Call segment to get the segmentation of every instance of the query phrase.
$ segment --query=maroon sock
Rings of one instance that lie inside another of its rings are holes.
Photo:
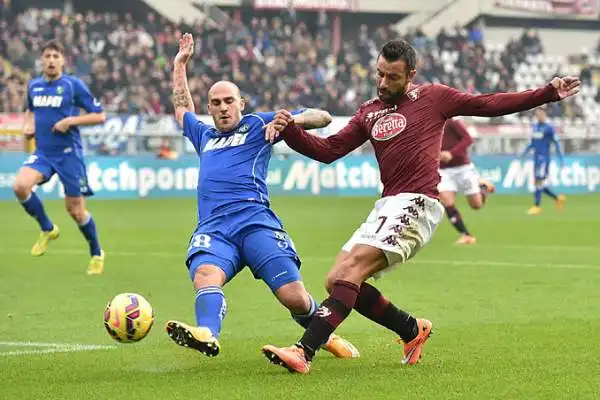
[[[357,300],[359,292],[359,287],[351,282],[341,280],[337,280],[333,285],[330,296],[321,303],[307,329],[297,345],[303,348],[308,359],[311,360],[315,353],[322,345],[326,343],[332,333],[348,316]]]
[[[364,281],[360,288],[360,292],[354,307],[360,314],[398,334],[403,341],[407,343],[415,338],[418,333],[418,328],[416,319],[406,312],[396,307],[380,293],[378,289]]]

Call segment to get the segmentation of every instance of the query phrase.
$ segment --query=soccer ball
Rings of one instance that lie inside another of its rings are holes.
[[[107,305],[104,312],[104,325],[110,336],[117,341],[124,343],[137,342],[147,336],[154,322],[154,312],[152,307],[148,301],[141,295],[134,293],[123,293],[114,297]]]

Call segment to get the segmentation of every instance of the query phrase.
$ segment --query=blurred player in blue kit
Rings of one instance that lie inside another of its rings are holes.
[[[186,263],[196,291],[195,303],[196,325],[192,326],[179,321],[167,321],[166,328],[168,334],[177,345],[194,349],[208,356],[216,356],[220,353],[219,335],[227,307],[222,287],[247,265],[256,279],[263,280],[282,304],[289,309],[295,321],[306,328],[317,310],[317,305],[304,286],[299,273],[300,261],[293,244],[279,219],[270,208],[266,179],[273,144],[265,138],[265,125],[273,120],[275,112],[264,112],[241,115],[245,105],[238,87],[231,82],[223,81],[214,84],[208,92],[208,110],[214,121],[215,127],[204,124],[197,119],[192,99],[187,85],[186,66],[194,51],[193,37],[186,33],[180,40],[178,53],[174,61],[173,102],[176,118],[198,154],[200,162],[198,185],[198,225],[190,240]],[[296,123],[308,129],[323,127],[331,122],[330,114],[319,110],[306,109],[295,112]],[[322,348],[341,358],[353,358],[359,355],[353,345],[333,334]]]
[[[547,186],[547,181],[552,155],[552,151],[551,147],[554,146],[560,161],[561,166],[564,164],[562,151],[554,128],[551,124],[547,122],[547,115],[546,106],[536,108],[535,113],[537,121],[532,128],[533,132],[530,144],[526,148],[521,156],[522,159],[533,149],[535,181],[534,204],[528,211],[529,215],[536,215],[542,212],[541,203],[542,194],[546,194],[554,200],[558,209],[561,210],[564,208],[565,196],[561,194],[557,194]]]
[[[14,193],[27,213],[37,220],[41,230],[38,240],[31,249],[31,255],[40,256],[46,252],[49,242],[59,237],[59,228],[51,222],[40,199],[32,189],[36,186],[46,182],[56,173],[64,188],[66,208],[68,212],[78,225],[80,230],[88,243],[91,257],[87,272],[91,275],[102,274],[104,267],[104,253],[99,243],[95,222],[91,215],[85,208],[84,197],[94,194],[89,186],[84,161],[79,126],[99,124],[105,122],[105,115],[100,103],[90,92],[86,85],[78,78],[63,73],[64,61],[64,48],[58,41],[50,41],[43,46],[42,53],[43,76],[30,80],[27,90],[28,101],[24,124],[24,134],[27,139],[36,138],[36,150],[26,161],[17,174],[13,186]],[[87,113],[80,116],[80,109],[84,109]]]

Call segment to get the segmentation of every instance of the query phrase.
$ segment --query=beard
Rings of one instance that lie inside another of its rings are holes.
[[[392,104],[396,103],[401,97],[405,94],[407,85],[405,86],[398,90],[399,91],[391,92],[392,91],[378,89],[378,98],[385,103]]]

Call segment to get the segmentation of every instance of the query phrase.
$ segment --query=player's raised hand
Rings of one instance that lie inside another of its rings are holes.
[[[573,96],[579,93],[581,87],[581,83],[579,78],[574,76],[561,77],[563,78],[556,77],[552,79],[551,83],[556,89],[559,95],[560,99],[564,99],[568,97]]]
[[[280,109],[276,114],[274,118],[270,123],[266,125],[265,130],[265,140],[269,141],[270,143],[274,143],[281,131],[285,129],[289,123],[291,123],[294,119],[293,115],[288,111],[284,109]]]
[[[69,117],[65,118],[64,118],[59,121],[53,126],[52,131],[56,132],[63,133],[67,132],[71,126],[71,121]]]
[[[179,50],[175,58],[176,63],[186,64],[192,56],[194,51],[194,45],[193,36],[189,33],[185,33],[179,40]]]

